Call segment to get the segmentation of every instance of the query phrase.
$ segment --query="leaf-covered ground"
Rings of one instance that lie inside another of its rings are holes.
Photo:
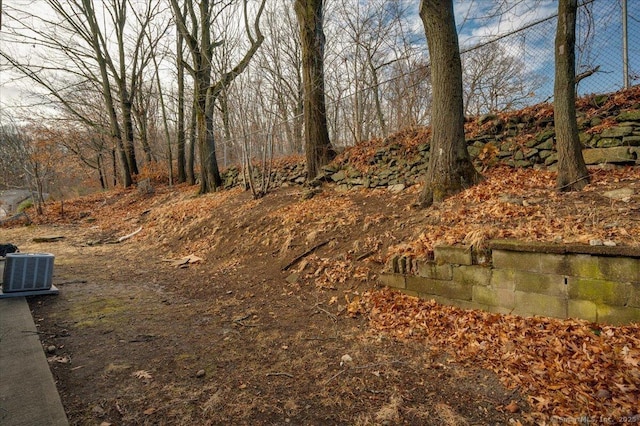
[[[489,239],[508,238],[526,241],[541,241],[562,244],[589,244],[593,241],[607,241],[618,245],[640,247],[640,168],[633,167],[611,170],[594,169],[590,172],[591,182],[582,192],[561,193],[554,190],[556,173],[526,169],[505,168],[492,169],[485,174],[485,180],[478,185],[446,200],[442,204],[427,211],[419,233],[412,241],[404,242],[396,248],[400,252],[420,256],[432,250],[436,243],[452,243],[481,244]]]
[[[564,419],[591,419],[593,423],[607,423],[606,418],[613,423],[640,423],[640,326],[614,327],[573,320],[558,320],[540,317],[530,318],[464,310],[439,305],[432,301],[423,301],[393,291],[377,291],[365,294],[361,301],[363,314],[367,315],[374,330],[402,339],[415,339],[454,354],[455,361],[475,365],[480,365],[495,372],[506,387],[520,389],[527,397],[532,411],[524,417],[530,423],[560,422]]]
[[[592,170],[592,182],[582,193],[555,193],[553,172],[501,168],[488,170],[482,183],[426,211],[413,208],[419,185],[395,195],[382,190],[338,193],[329,184],[314,198],[305,201],[302,188],[281,188],[256,201],[240,189],[195,197],[195,187],[159,188],[151,195],[119,190],[49,205],[38,226],[3,228],[3,238],[18,244],[22,250],[56,252],[56,285],[62,289],[59,297],[31,301],[46,344],[57,348],[51,364],[72,424],[284,424],[527,424],[579,422],[638,422],[640,399],[640,326],[614,327],[577,321],[519,317],[462,310],[419,300],[380,288],[376,279],[389,256],[398,253],[425,255],[439,242],[480,244],[493,237],[585,244],[594,239],[627,246],[640,247],[640,169],[629,167],[612,170]],[[66,239],[55,244],[33,243],[33,236],[61,233]],[[119,238],[141,228],[141,232],[117,244]]]

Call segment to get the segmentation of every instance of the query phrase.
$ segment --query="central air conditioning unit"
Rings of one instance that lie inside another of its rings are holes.
[[[6,256],[4,268],[2,290],[3,293],[20,293],[27,292],[31,294],[51,293],[52,287],[54,259],[54,255],[47,253],[10,253]]]

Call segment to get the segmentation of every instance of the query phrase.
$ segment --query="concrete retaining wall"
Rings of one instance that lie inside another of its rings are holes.
[[[605,247],[562,246],[547,244],[525,244],[503,241],[495,241],[490,244],[491,249],[481,253],[474,253],[466,247],[456,246],[435,247],[433,260],[418,260],[401,257],[393,258],[389,265],[390,272],[380,275],[380,282],[414,296],[464,308],[527,316],[539,315],[560,318],[577,318],[595,322],[620,325],[640,321],[640,249]]]

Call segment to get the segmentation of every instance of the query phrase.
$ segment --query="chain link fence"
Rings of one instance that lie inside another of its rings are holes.
[[[551,100],[553,96],[554,60],[554,42],[558,15],[554,14],[497,37],[487,36],[485,40],[474,39],[475,45],[461,48],[465,74],[465,90],[470,111],[480,109],[499,110],[525,106]],[[579,6],[576,33],[576,67],[578,95],[614,92],[625,87],[623,51],[623,0],[589,0]],[[628,72],[628,83],[631,87],[640,83],[640,2],[632,0],[627,3],[626,13]],[[479,84],[474,85],[478,77],[478,61],[491,71]]]
[[[553,3],[538,13],[539,19],[515,23],[503,22],[503,27],[514,27],[511,31],[496,31],[492,34],[467,36],[468,30],[460,33],[460,42],[463,76],[465,115],[474,116],[496,111],[515,110],[543,102],[553,102],[554,68],[554,48],[557,19],[557,5]],[[374,137],[385,136],[410,127],[428,124],[431,99],[429,60],[424,48],[414,50],[412,58],[394,63],[373,79],[375,84],[359,83],[336,94],[331,85],[341,85],[340,74],[328,83],[328,113],[332,141],[337,145],[348,145]],[[623,0],[586,0],[579,5],[576,33],[576,57],[577,91],[579,96],[613,92],[623,89],[625,85],[623,74]],[[628,84],[632,86],[640,83],[640,0],[627,0]]]

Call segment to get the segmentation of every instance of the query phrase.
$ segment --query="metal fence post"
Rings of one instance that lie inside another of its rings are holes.
[[[622,0],[622,46],[623,50],[622,54],[623,58],[623,87],[628,90],[629,84],[628,59],[628,43],[627,20],[627,0]]]

